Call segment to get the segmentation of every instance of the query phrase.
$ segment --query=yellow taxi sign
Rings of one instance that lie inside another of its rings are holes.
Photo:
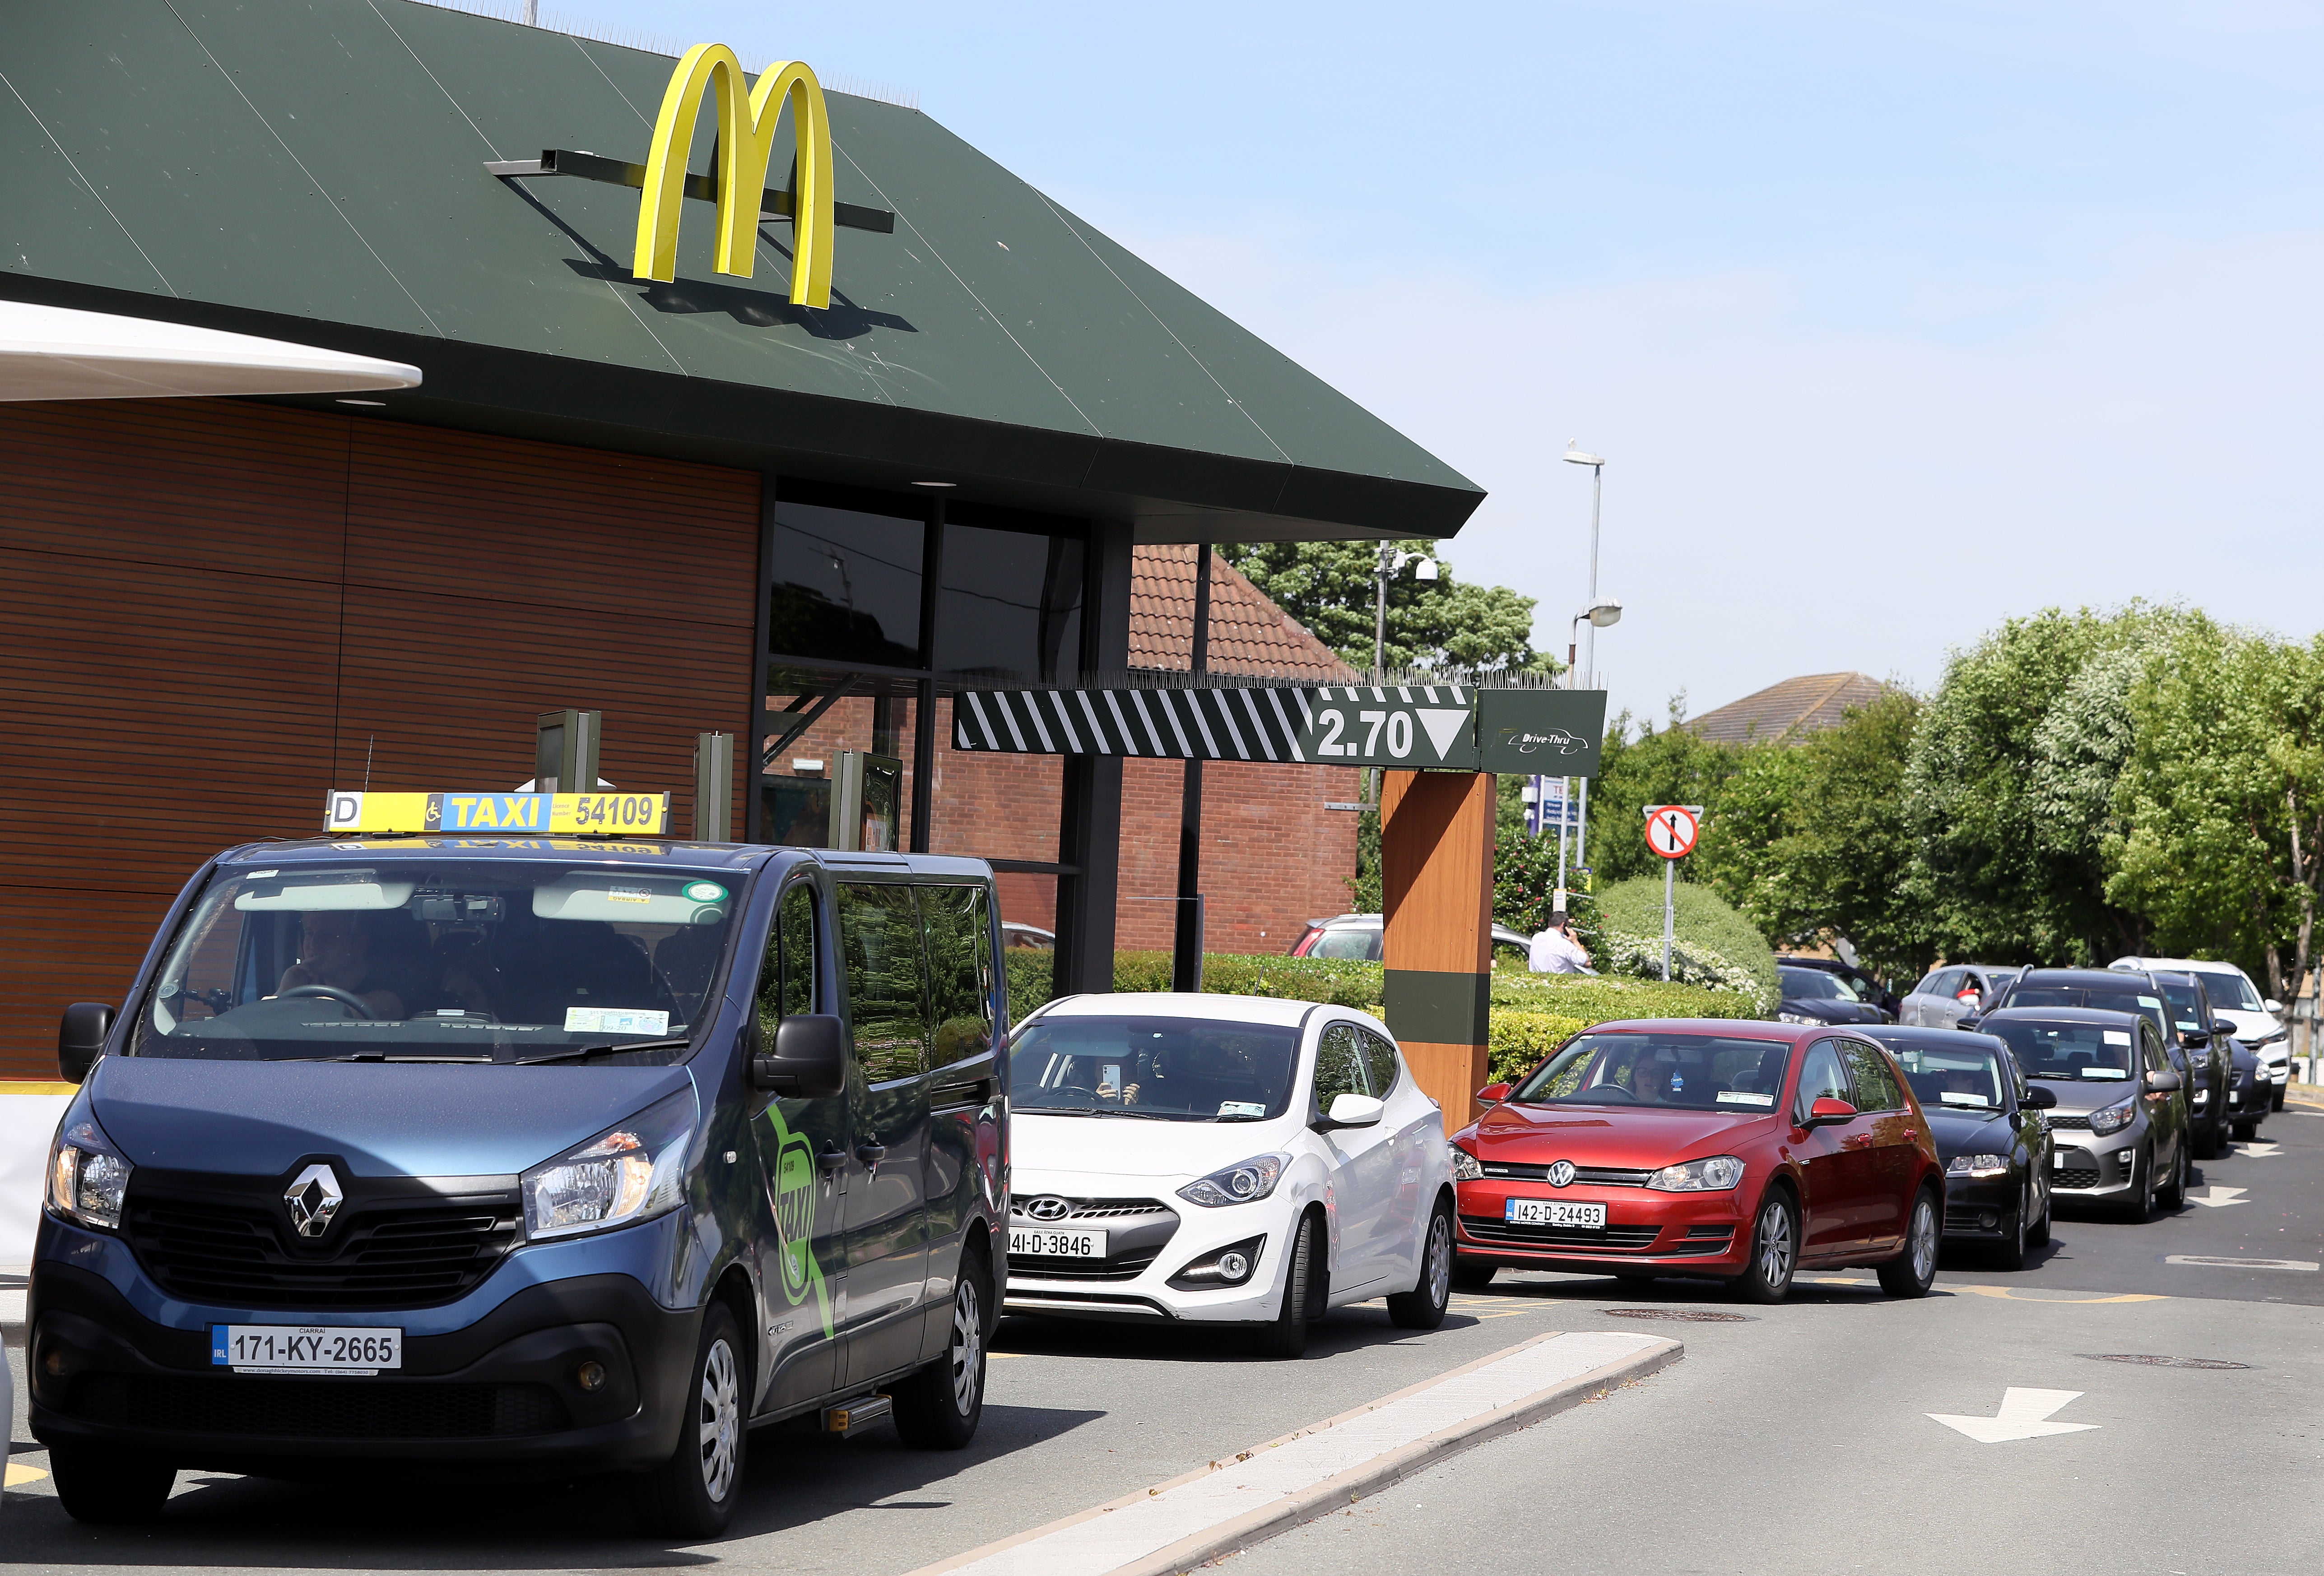
[[[509,832],[541,834],[661,835],[669,830],[669,794],[485,792],[386,793],[333,791],[327,799],[326,831],[330,834]]]

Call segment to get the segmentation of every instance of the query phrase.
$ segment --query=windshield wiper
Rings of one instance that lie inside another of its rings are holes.
[[[1178,1120],[1160,1113],[1117,1107],[1103,1107],[1100,1108],[1041,1106],[1026,1104],[1014,1108],[1021,1114],[1060,1115],[1084,1117],[1130,1117],[1144,1120]]]
[[[347,1055],[316,1059],[336,1062],[405,1063],[453,1063],[466,1064],[487,1063],[492,1059],[488,1056],[424,1055],[398,1055],[376,1049],[354,1052]]]
[[[584,1060],[597,1055],[638,1051],[652,1051],[686,1048],[692,1044],[691,1036],[573,1048],[540,1055],[516,1058],[511,1064],[519,1065],[540,1064],[572,1060]]]

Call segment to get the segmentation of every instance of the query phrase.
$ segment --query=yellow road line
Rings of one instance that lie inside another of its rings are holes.
[[[15,1463],[11,1461],[6,1465],[5,1481],[6,1487],[17,1487],[44,1479],[50,1475],[46,1470]]]
[[[2043,1287],[1956,1285],[1942,1289],[2023,1303],[2044,1303],[2062,1304],[2130,1304],[2170,1299],[2167,1295],[2159,1294],[2086,1295],[2082,1294],[2043,1295]]]

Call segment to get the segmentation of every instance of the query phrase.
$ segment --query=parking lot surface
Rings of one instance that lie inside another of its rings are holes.
[[[884,1426],[844,1443],[776,1432],[755,1435],[748,1496],[728,1538],[693,1548],[639,1538],[603,1485],[283,1484],[189,1471],[157,1527],[84,1528],[61,1514],[17,1410],[10,1495],[0,1534],[11,1568],[31,1571],[530,1571],[716,1567],[898,1576],[1122,1496],[1554,1330],[1620,1330],[1680,1338],[1687,1356],[1658,1375],[1468,1453],[1227,1562],[1254,1572],[1343,1572],[1353,1558],[1398,1570],[1536,1571],[1659,1571],[1943,1569],[2006,1557],[2015,1571],[2264,1571],[2311,1569],[2324,1486],[2324,1273],[2170,1262],[2173,1258],[2324,1260],[2324,1116],[2290,1111],[2199,1175],[2198,1203],[2143,1225],[2061,1214],[2053,1245],[2015,1276],[1949,1254],[1934,1296],[1914,1304],[1885,1300],[1868,1271],[1803,1280],[1786,1306],[1746,1308],[1702,1283],[1508,1275],[1425,1334],[1396,1330],[1377,1304],[1333,1314],[1301,1363],[1255,1361],[1231,1335],[1012,1319],[1002,1326],[982,1433],[958,1455],[907,1451]],[[2010,1387],[2080,1391],[2052,1420],[2095,1429],[1983,1444],[1926,1415],[1994,1416]],[[2244,1368],[2162,1367],[2117,1357],[2191,1359]]]

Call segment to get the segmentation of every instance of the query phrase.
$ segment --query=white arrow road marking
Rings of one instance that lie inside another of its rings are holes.
[[[2047,1422],[2050,1415],[2085,1393],[2078,1391],[2008,1387],[1997,1415],[1991,1418],[1932,1414],[1925,1415],[1979,1442],[1992,1443],[2097,1429],[2102,1425]]]
[[[1443,759],[1461,729],[1468,724],[1471,714],[1467,709],[1452,710],[1444,709],[1416,708],[1415,713],[1434,745],[1440,759]]]
[[[2221,1184],[2211,1184],[2209,1189],[2209,1196],[2199,1196],[2190,1192],[2190,1202],[2211,1207],[2226,1207],[2252,1202],[2238,1196],[2247,1191],[2244,1188]]]
[[[2318,1262],[2279,1258],[2218,1256],[2172,1255],[2164,1257],[2164,1263],[2194,1267],[2318,1272]]]
[[[2242,1155],[2255,1158],[2275,1157],[2280,1153],[2280,1144],[2267,1142],[2249,1141],[2238,1144],[2237,1148]]]

